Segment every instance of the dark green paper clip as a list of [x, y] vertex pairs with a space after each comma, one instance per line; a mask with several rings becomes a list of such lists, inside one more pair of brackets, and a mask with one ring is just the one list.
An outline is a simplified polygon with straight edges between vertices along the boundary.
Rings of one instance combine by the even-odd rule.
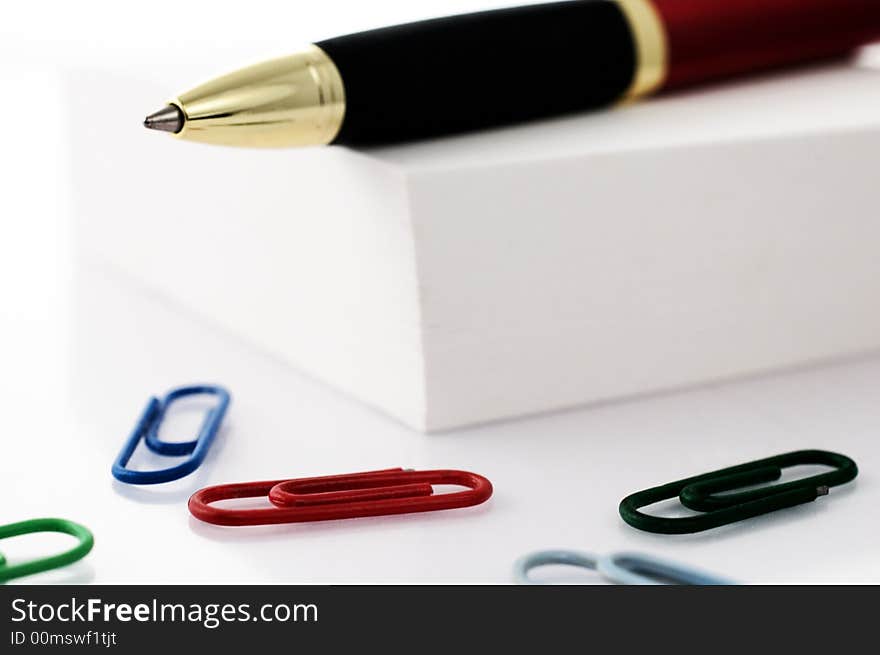
[[[802, 450], [758, 460], [688, 478], [631, 494], [621, 501], [619, 511], [624, 521], [635, 528], [649, 532], [667, 534], [688, 534], [702, 531], [816, 500], [820, 496], [828, 495], [829, 487], [845, 484], [857, 477], [858, 469], [854, 460], [840, 454], [818, 450]], [[825, 465], [833, 467], [833, 471], [790, 482], [722, 495], [717, 494], [753, 485], [775, 481], [781, 477], [782, 469], [798, 465]], [[649, 515], [639, 511], [641, 507], [677, 497], [686, 508], [704, 513], [697, 516], [678, 518], [668, 518]]]

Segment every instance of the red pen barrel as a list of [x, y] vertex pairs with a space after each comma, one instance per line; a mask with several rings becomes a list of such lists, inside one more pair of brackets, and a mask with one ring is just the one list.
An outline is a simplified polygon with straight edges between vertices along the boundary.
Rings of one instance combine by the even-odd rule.
[[668, 51], [668, 70], [662, 89], [672, 89], [739, 74], [845, 55], [864, 44], [880, 40], [880, 0], [652, 0], [665, 28]]

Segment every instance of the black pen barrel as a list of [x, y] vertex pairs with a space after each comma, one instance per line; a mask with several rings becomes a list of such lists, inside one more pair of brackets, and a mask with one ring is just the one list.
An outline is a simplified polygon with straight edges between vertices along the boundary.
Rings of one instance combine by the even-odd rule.
[[513, 8], [418, 22], [334, 38], [317, 43], [338, 68], [345, 89], [345, 117], [333, 143], [355, 145], [389, 143], [462, 132], [609, 105], [622, 97], [633, 82], [636, 66], [636, 46], [627, 20], [617, 3], [600, 0], [578, 0]]

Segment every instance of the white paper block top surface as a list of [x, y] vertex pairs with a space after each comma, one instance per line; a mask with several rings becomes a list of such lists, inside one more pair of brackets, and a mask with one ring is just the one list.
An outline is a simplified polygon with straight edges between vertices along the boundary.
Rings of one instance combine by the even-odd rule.
[[[153, 73], [73, 76], [70, 87], [74, 119], [103, 110], [110, 88], [118, 107], [101, 126], [85, 119], [73, 136], [81, 244], [149, 288], [417, 429], [436, 430], [721, 379], [880, 348], [880, 278], [877, 161], [880, 144], [880, 72], [864, 59], [856, 63], [804, 69], [709, 87], [609, 110], [415, 144], [363, 151], [334, 148], [271, 151], [234, 149], [182, 143], [140, 130], [134, 120], [163, 95]], [[154, 190], [141, 183], [159, 168], [172, 181]]]

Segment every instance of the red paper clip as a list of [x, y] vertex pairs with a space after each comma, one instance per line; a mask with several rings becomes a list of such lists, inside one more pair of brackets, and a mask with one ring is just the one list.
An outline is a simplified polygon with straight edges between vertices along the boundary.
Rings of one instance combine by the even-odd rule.
[[[309, 478], [250, 482], [207, 487], [196, 492], [189, 500], [188, 507], [193, 516], [208, 523], [237, 526], [305, 522], [433, 511], [473, 506], [486, 501], [492, 494], [492, 485], [486, 478], [470, 472], [450, 470], [414, 471], [397, 468], [378, 471]], [[260, 509], [230, 509], [211, 506], [218, 500], [260, 497], [267, 497], [276, 507]], [[454, 485], [468, 487], [467, 491], [434, 495], [432, 485]]]

